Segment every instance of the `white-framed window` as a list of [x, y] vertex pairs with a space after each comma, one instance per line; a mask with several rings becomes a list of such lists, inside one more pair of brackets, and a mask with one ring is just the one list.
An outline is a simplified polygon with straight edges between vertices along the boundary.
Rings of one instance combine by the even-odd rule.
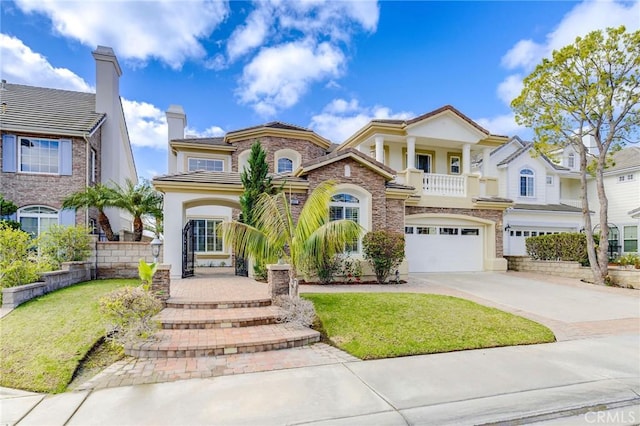
[[223, 248], [222, 223], [222, 219], [194, 219], [194, 228], [193, 228], [195, 243], [194, 251], [199, 252], [223, 252]]
[[188, 171], [204, 170], [207, 171], [224, 172], [224, 161], [220, 159], [193, 158], [192, 158], [188, 158]]
[[631, 181], [634, 180], [634, 175], [632, 174], [628, 174], [627, 177], [627, 181]]
[[416, 165], [417, 169], [422, 170], [426, 173], [431, 173], [432, 167], [432, 155], [430, 154], [417, 154], [416, 157]]
[[95, 183], [97, 179], [97, 155], [95, 149], [91, 148], [90, 153], [90, 181], [91, 183]]
[[36, 173], [59, 174], [59, 154], [59, 141], [50, 139], [19, 137], [19, 172]]
[[520, 171], [520, 177], [519, 181], [520, 185], [519, 192], [520, 196], [525, 197], [534, 197], [534, 190], [535, 184], [534, 173], [531, 169], [525, 168]]
[[48, 229], [51, 225], [58, 224], [58, 211], [49, 207], [41, 206], [30, 206], [28, 207], [24, 207], [18, 210], [18, 222], [20, 223], [22, 230], [30, 234], [31, 236], [36, 237]]
[[621, 182], [625, 182], [625, 175], [621, 175], [618, 177], [618, 181]]
[[575, 154], [573, 153], [569, 153], [568, 155], [567, 162], [567, 166], [572, 169], [575, 167]]
[[287, 157], [282, 157], [278, 159], [277, 164], [277, 173], [289, 173], [293, 171], [293, 160]]
[[549, 185], [553, 185], [553, 176], [546, 176], [546, 184]]
[[[333, 196], [330, 203], [329, 212], [331, 221], [344, 219], [351, 220], [357, 223], [360, 223], [360, 200], [356, 197], [352, 195], [344, 193], [340, 193]], [[355, 239], [355, 241], [348, 243], [345, 248], [345, 252], [359, 252], [359, 241]]]
[[634, 225], [632, 226], [623, 226], [623, 251], [626, 253], [638, 253], [638, 227]]
[[449, 173], [452, 174], [460, 174], [460, 170], [461, 158], [460, 156], [452, 155], [449, 158]]

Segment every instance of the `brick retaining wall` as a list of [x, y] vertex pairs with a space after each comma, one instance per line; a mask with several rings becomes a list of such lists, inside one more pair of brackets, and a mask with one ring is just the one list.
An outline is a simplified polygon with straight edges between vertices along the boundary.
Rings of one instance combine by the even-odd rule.
[[[531, 272], [546, 274], [589, 281], [593, 281], [593, 276], [590, 268], [581, 266], [579, 262], [557, 261], [534, 260], [526, 256], [505, 256], [508, 262], [508, 269], [516, 271]], [[609, 267], [609, 274], [616, 285], [640, 289], [640, 270], [636, 269], [626, 269], [618, 267]]]

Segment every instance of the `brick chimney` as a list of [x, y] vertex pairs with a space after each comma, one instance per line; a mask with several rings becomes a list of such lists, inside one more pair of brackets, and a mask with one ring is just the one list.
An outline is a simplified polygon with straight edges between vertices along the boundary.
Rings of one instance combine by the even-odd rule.
[[[172, 140], [184, 138], [184, 132], [187, 122], [187, 118], [181, 105], [170, 105], [166, 112], [166, 116], [168, 131], [168, 143]], [[168, 148], [168, 174], [172, 174], [177, 173], [177, 155], [172, 150], [170, 146]]]

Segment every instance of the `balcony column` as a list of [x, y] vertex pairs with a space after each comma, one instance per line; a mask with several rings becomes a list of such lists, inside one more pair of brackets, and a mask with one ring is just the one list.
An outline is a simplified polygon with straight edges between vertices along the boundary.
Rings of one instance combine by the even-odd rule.
[[482, 173], [483, 177], [488, 175], [490, 159], [491, 148], [484, 148], [483, 151], [483, 156]]
[[416, 138], [411, 136], [412, 137], [407, 137], [407, 169], [415, 169], [415, 144]]
[[375, 157], [376, 161], [377, 161], [384, 164], [384, 152], [383, 137], [381, 136], [376, 136], [375, 139]]
[[470, 150], [470, 144], [465, 144], [464, 146], [463, 144], [462, 161], [462, 174], [467, 176], [470, 172], [471, 157]]

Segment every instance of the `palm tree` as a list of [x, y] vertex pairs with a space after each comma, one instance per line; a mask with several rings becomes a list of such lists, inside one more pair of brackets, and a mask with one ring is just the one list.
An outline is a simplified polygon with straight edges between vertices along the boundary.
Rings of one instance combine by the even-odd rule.
[[151, 185], [148, 181], [143, 181], [140, 185], [135, 185], [131, 180], [127, 179], [124, 186], [119, 185], [114, 183], [114, 194], [113, 205], [122, 209], [130, 213], [134, 218], [133, 225], [134, 241], [141, 241], [144, 227], [142, 216], [149, 215], [161, 220], [162, 216], [162, 208], [163, 198], [161, 194], [153, 189]]
[[224, 234], [226, 239], [231, 242], [240, 254], [244, 256], [248, 255], [266, 263], [273, 263], [280, 258], [291, 264], [290, 277], [291, 296], [298, 296], [297, 281], [298, 272], [303, 270], [310, 264], [316, 264], [322, 259], [343, 251], [346, 244], [358, 238], [362, 231], [361, 225], [348, 219], [329, 221], [329, 204], [335, 188], [335, 183], [329, 181], [320, 184], [309, 196], [302, 209], [296, 223], [293, 218], [289, 203], [284, 192], [273, 195], [263, 194], [259, 197], [254, 214], [255, 227], [235, 221], [224, 223]]
[[98, 224], [105, 234], [107, 240], [114, 241], [116, 237], [113, 232], [109, 220], [104, 211], [105, 208], [115, 206], [114, 201], [114, 193], [112, 189], [101, 184], [97, 184], [94, 186], [87, 186], [84, 190], [72, 194], [63, 200], [62, 208], [75, 208], [73, 209], [95, 207], [98, 211]]

